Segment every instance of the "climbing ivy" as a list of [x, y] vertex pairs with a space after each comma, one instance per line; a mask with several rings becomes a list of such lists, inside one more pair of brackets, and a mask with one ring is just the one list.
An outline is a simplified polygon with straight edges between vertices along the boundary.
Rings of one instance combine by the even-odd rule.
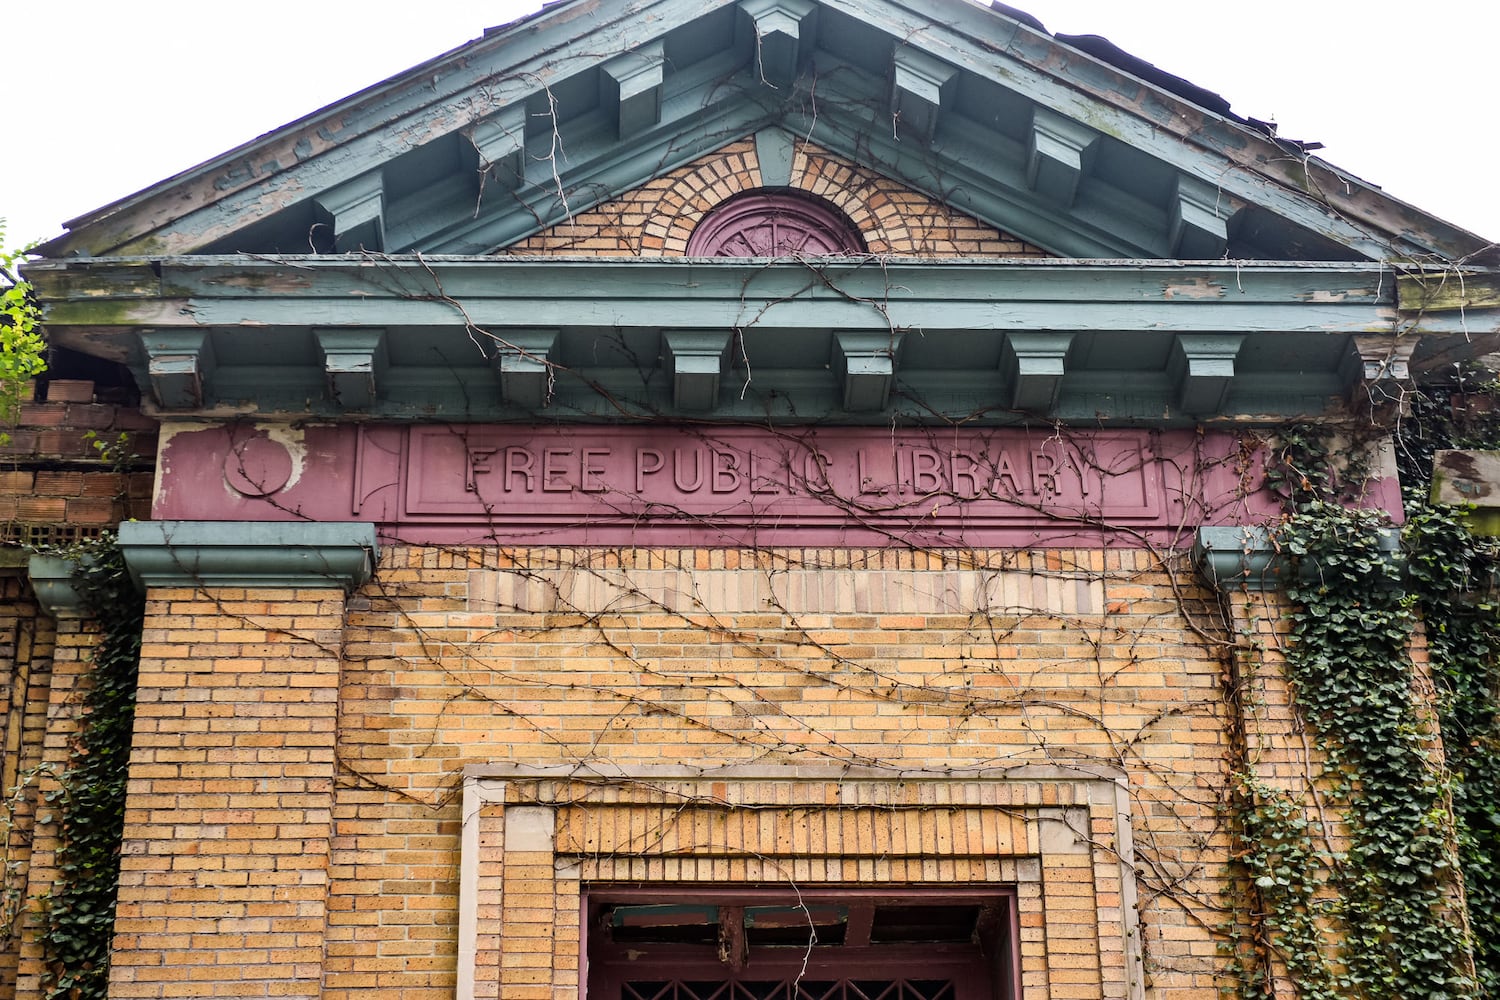
[[129, 757], [144, 603], [132, 584], [119, 548], [108, 538], [83, 557], [73, 579], [88, 616], [98, 623], [100, 634], [84, 695], [85, 714], [57, 789], [47, 794], [46, 803], [56, 811], [60, 843], [57, 854], [57, 879], [45, 906], [45, 920], [41, 938], [48, 969], [45, 983], [47, 1000], [88, 1000], [107, 997], [109, 952], [114, 920]]
[[1272, 951], [1280, 957], [1288, 973], [1299, 983], [1304, 998], [1332, 998], [1338, 996], [1338, 984], [1331, 964], [1328, 932], [1334, 918], [1329, 897], [1320, 895], [1327, 884], [1333, 859], [1318, 848], [1303, 804], [1284, 792], [1267, 786], [1246, 772], [1237, 777], [1234, 790], [1241, 820], [1236, 854], [1249, 876], [1238, 889], [1254, 898], [1256, 912], [1270, 915], [1261, 939], [1232, 948], [1232, 979], [1242, 1000], [1274, 1000], [1275, 995], [1263, 957]]
[[[1283, 436], [1269, 480], [1287, 499], [1288, 514], [1276, 536], [1289, 565], [1287, 592], [1295, 606], [1286, 664], [1301, 709], [1313, 725], [1327, 760], [1328, 797], [1345, 821], [1329, 850], [1326, 832], [1309, 829], [1307, 805], [1241, 774], [1236, 795], [1240, 834], [1236, 855], [1244, 867], [1251, 908], [1263, 916], [1234, 948], [1235, 993], [1247, 998], [1269, 997], [1270, 957], [1275, 956], [1307, 1000], [1500, 997], [1500, 697], [1500, 615], [1495, 592], [1500, 573], [1500, 540], [1473, 535], [1464, 509], [1428, 502], [1434, 454], [1444, 447], [1500, 447], [1500, 413], [1494, 381], [1464, 373], [1415, 397], [1395, 436], [1407, 515], [1398, 552], [1383, 516], [1350, 503], [1364, 487], [1365, 470], [1336, 469], [1335, 457], [1365, 450], [1337, 446], [1315, 429], [1293, 429]], [[1411, 652], [1418, 627], [1424, 629], [1435, 699], [1429, 699]]]
[[1333, 798], [1344, 806], [1348, 842], [1332, 870], [1333, 910], [1344, 930], [1340, 967], [1329, 977], [1333, 990], [1323, 996], [1449, 1000], [1478, 996], [1471, 971], [1471, 947], [1455, 894], [1457, 865], [1449, 805], [1452, 786], [1437, 754], [1437, 731], [1418, 700], [1409, 651], [1417, 617], [1405, 591], [1404, 561], [1391, 550], [1380, 513], [1317, 500], [1302, 504], [1282, 527], [1278, 537], [1293, 566], [1287, 594], [1296, 606], [1291, 615], [1294, 641], [1287, 651], [1287, 664], [1300, 704], [1320, 735], [1334, 781]]
[[1485, 997], [1500, 997], [1500, 618], [1496, 587], [1500, 575], [1500, 539], [1474, 535], [1464, 510], [1428, 501], [1435, 451], [1445, 448], [1500, 449], [1500, 392], [1491, 373], [1458, 370], [1452, 379], [1415, 397], [1396, 443], [1408, 517], [1404, 532], [1410, 587], [1425, 624], [1433, 678], [1438, 691], [1437, 710], [1447, 763], [1454, 776], [1452, 808], [1474, 942], [1476, 974]]

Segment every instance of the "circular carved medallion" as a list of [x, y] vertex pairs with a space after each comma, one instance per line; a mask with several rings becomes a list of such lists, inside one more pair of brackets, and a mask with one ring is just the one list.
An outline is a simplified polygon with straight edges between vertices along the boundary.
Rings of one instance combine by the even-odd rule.
[[794, 194], [757, 191], [732, 198], [712, 210], [698, 225], [688, 243], [687, 255], [710, 257], [773, 257], [793, 255], [839, 255], [864, 253], [864, 244], [858, 233], [838, 210], [820, 200]]
[[293, 462], [291, 456], [283, 445], [266, 437], [257, 435], [235, 443], [225, 461], [224, 472], [227, 483], [242, 495], [249, 497], [264, 497], [276, 493], [288, 484], [293, 470]]

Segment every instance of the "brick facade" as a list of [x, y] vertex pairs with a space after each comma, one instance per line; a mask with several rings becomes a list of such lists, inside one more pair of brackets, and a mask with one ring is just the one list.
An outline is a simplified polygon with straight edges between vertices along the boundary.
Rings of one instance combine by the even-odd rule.
[[145, 624], [120, 886], [111, 995], [122, 997], [197, 996], [320, 996], [329, 902], [331, 816], [337, 748], [335, 741], [342, 594], [335, 590], [214, 590], [153, 591]]
[[[1016, 885], [1022, 893], [1022, 956], [1026, 997], [1135, 996], [1206, 1000], [1216, 995], [1218, 897], [1230, 887], [1223, 803], [1231, 743], [1219, 607], [1183, 559], [1134, 550], [924, 552], [907, 550], [456, 549], [412, 546], [386, 550], [374, 581], [344, 604], [337, 592], [155, 591], [149, 610], [120, 906], [115, 996], [273, 995], [355, 998], [398, 989], [405, 998], [449, 998], [462, 980], [480, 997], [568, 996], [578, 985], [578, 891], [589, 882]], [[1140, 861], [1139, 925], [1129, 913], [1118, 865], [1128, 851]], [[1264, 766], [1291, 779], [1305, 763], [1285, 736]], [[472, 940], [461, 936], [461, 872], [473, 870]], [[729, 785], [662, 769], [739, 766]], [[463, 807], [475, 780], [502, 789]], [[505, 827], [519, 807], [529, 833]], [[1129, 967], [1144, 952], [1144, 978]]]
[[[755, 142], [743, 139], [666, 174], [621, 197], [576, 213], [572, 220], [528, 237], [502, 250], [508, 254], [584, 254], [592, 256], [682, 256], [696, 223], [713, 207], [736, 194], [761, 188], [763, 183]], [[1047, 257], [1049, 253], [985, 224], [945, 204], [810, 143], [797, 142], [788, 183], [791, 188], [826, 199], [846, 214], [865, 238], [868, 251], [872, 254], [933, 257]]]
[[[1276, 594], [1214, 593], [1199, 580], [1183, 541], [1153, 547], [1138, 533], [1079, 522], [1079, 548], [755, 548], [384, 545], [375, 579], [351, 593], [329, 586], [153, 586], [148, 593], [110, 996], [566, 1000], [581, 988], [582, 902], [590, 885], [1002, 888], [1017, 899], [1020, 1000], [1216, 1000], [1223, 985], [1228, 898], [1247, 896], [1232, 869], [1231, 774], [1244, 764], [1270, 786], [1312, 798], [1319, 770], [1278, 667], [1288, 608]], [[11, 794], [6, 885], [31, 907], [0, 959], [0, 997], [42, 995], [34, 913], [55, 874], [56, 828], [36, 807], [67, 756], [92, 639], [87, 623], [40, 616], [16, 569], [0, 582], [0, 627], [12, 653], [4, 775]], [[152, 422], [76, 383], [58, 383], [46, 401], [28, 405], [0, 476], [0, 516], [12, 542], [74, 541], [143, 511], [151, 477], [101, 461], [85, 429], [129, 453], [150, 453]], [[682, 256], [693, 228], [714, 205], [765, 183], [754, 140], [736, 142], [502, 250], [507, 255]], [[861, 231], [873, 255], [1046, 257], [1043, 251], [807, 142], [795, 143], [789, 186], [829, 200]]]

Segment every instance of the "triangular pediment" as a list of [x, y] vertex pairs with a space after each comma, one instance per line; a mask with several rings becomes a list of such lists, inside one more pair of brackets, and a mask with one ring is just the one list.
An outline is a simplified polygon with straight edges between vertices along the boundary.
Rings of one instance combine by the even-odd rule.
[[[1483, 241], [1329, 169], [1303, 151], [1181, 88], [1142, 78], [998, 10], [960, 0], [648, 0], [630, 5], [562, 2], [139, 194], [74, 222], [70, 233], [42, 248], [47, 257], [377, 251], [388, 253], [485, 254], [510, 247], [736, 142], [783, 135], [859, 165], [1051, 254], [1075, 258], [1354, 260], [1428, 256], [1456, 259], [1482, 248]], [[767, 187], [782, 179], [778, 162], [761, 163]]]

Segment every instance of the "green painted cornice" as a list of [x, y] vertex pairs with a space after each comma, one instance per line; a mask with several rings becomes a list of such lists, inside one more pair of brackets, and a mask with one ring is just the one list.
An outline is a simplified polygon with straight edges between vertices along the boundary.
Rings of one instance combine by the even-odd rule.
[[314, 223], [331, 234], [330, 249], [485, 253], [612, 198], [717, 147], [779, 125], [1060, 255], [1175, 258], [1261, 257], [1466, 258], [1486, 242], [1415, 209], [1234, 117], [1194, 103], [1002, 13], [967, 0], [640, 0], [627, 4], [584, 0], [557, 4], [69, 225], [75, 230], [41, 248], [50, 257], [302, 248]]
[[350, 593], [371, 578], [378, 553], [374, 524], [365, 523], [150, 521], [122, 523], [118, 541], [133, 580], [143, 589], [166, 587], [322, 588], [337, 587]]
[[52, 342], [131, 366], [154, 413], [173, 416], [472, 421], [658, 419], [880, 422], [894, 415], [922, 422], [1019, 423], [1029, 418], [1095, 424], [1172, 426], [1219, 420], [1261, 424], [1331, 413], [1365, 390], [1394, 399], [1422, 356], [1458, 350], [1500, 330], [1500, 308], [1403, 312], [1390, 268], [1367, 263], [922, 260], [872, 257], [798, 261], [333, 255], [274, 258], [196, 256], [35, 262], [29, 269]]

